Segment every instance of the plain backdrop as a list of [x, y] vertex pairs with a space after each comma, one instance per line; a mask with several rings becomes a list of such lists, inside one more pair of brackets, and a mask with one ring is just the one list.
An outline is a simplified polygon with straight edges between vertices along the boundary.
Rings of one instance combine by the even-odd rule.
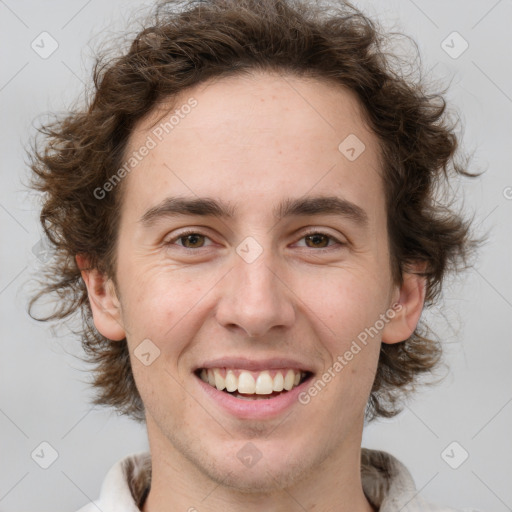
[[[397, 418], [371, 424], [365, 429], [363, 446], [389, 451], [406, 464], [426, 499], [459, 509], [503, 512], [512, 510], [512, 371], [512, 320], [512, 233], [509, 222], [512, 217], [512, 103], [511, 36], [512, 4], [511, 0], [389, 0], [385, 2], [361, 0], [354, 3], [389, 27], [410, 34], [420, 46], [424, 68], [451, 85], [447, 97], [461, 113], [464, 146], [474, 153], [474, 167], [487, 170], [480, 179], [458, 185], [469, 212], [475, 212], [475, 225], [490, 235], [475, 268], [447, 286], [443, 304], [426, 313], [445, 345], [450, 370], [442, 383], [418, 393]], [[147, 3], [123, 0], [48, 0], [41, 2], [22, 0], [0, 0], [0, 133], [0, 223], [1, 227], [0, 282], [0, 512], [70, 512], [97, 497], [106, 471], [124, 455], [148, 449], [145, 428], [106, 409], [90, 406], [87, 367], [74, 356], [81, 354], [79, 344], [65, 327], [53, 329], [30, 319], [26, 309], [32, 280], [46, 260], [41, 247], [37, 197], [26, 189], [27, 169], [23, 147], [34, 132], [33, 125], [44, 112], [63, 112], [83, 90], [91, 75], [91, 49], [115, 34]], [[49, 52], [56, 43], [58, 48], [44, 59], [40, 53]], [[30, 45], [39, 41], [39, 53]], [[56, 459], [48, 469], [40, 467]]]

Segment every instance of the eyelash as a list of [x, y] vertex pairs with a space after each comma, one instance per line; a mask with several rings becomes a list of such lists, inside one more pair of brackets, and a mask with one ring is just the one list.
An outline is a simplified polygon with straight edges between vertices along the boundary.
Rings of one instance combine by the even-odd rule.
[[[315, 250], [315, 252], [328, 252], [333, 250], [333, 246], [339, 246], [338, 248], [346, 247], [347, 243], [340, 240], [333, 236], [318, 230], [313, 230], [303, 234], [300, 239], [301, 240], [309, 236], [316, 235], [322, 235], [335, 242], [335, 244], [322, 248], [309, 248]], [[181, 233], [164, 244], [170, 246], [175, 245], [175, 242], [184, 238], [190, 235], [197, 235], [202, 236], [209, 239], [209, 237], [197, 230], [188, 230]], [[181, 245], [178, 246], [186, 250], [193, 251], [197, 251], [201, 249], [205, 249], [205, 247], [193, 248], [188, 248]]]

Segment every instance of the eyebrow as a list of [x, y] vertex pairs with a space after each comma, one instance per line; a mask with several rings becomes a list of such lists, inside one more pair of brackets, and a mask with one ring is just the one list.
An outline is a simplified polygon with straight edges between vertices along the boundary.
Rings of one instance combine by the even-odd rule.
[[[365, 227], [368, 223], [368, 215], [361, 207], [345, 199], [334, 196], [314, 196], [316, 197], [290, 198], [283, 201], [273, 209], [273, 216], [280, 220], [287, 217], [300, 216], [333, 215], [338, 215], [353, 221], [357, 224]], [[236, 209], [232, 206], [220, 200], [209, 198], [196, 198], [168, 197], [157, 205], [147, 210], [138, 221], [147, 227], [161, 218], [185, 215], [223, 218], [228, 219], [234, 216]]]

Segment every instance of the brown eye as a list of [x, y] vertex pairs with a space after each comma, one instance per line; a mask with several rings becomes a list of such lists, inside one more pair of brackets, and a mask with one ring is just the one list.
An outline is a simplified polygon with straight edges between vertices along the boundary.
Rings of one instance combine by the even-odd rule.
[[181, 237], [177, 240], [181, 241], [183, 246], [187, 248], [199, 248], [204, 246], [205, 236], [200, 234], [195, 233], [191, 233]]
[[319, 248], [323, 248], [328, 246], [330, 237], [326, 235], [319, 233], [316, 233], [305, 236], [306, 244], [308, 247]]

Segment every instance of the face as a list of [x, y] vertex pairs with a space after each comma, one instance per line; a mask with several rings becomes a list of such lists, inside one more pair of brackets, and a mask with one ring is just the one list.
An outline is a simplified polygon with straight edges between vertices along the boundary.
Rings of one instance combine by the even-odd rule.
[[[381, 342], [392, 343], [406, 339], [413, 330], [421, 307], [421, 287], [407, 278], [400, 289], [391, 279], [384, 193], [377, 139], [364, 123], [356, 97], [343, 88], [311, 79], [258, 73], [204, 83], [181, 94], [172, 107], [181, 113], [163, 129], [173, 112], [157, 111], [140, 123], [132, 135], [126, 157], [147, 153], [123, 181], [123, 202], [117, 250], [116, 290], [105, 281], [104, 294], [91, 300], [97, 329], [112, 340], [127, 337], [135, 380], [146, 408], [148, 433], [153, 453], [158, 449], [210, 479], [243, 490], [261, 490], [287, 486], [334, 464], [344, 453], [359, 453], [365, 407], [375, 375]], [[86, 277], [92, 295], [92, 276]]]

